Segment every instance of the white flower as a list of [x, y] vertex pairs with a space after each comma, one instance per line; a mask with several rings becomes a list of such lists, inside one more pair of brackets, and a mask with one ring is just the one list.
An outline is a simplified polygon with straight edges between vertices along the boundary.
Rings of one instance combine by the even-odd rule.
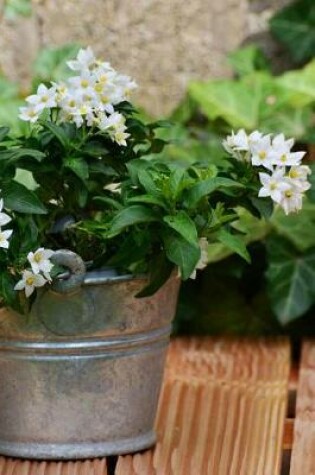
[[15, 285], [14, 290], [25, 290], [25, 294], [27, 298], [28, 297], [34, 292], [35, 288], [44, 286], [47, 282], [47, 280], [40, 274], [35, 274], [29, 270], [24, 270], [22, 274], [22, 279]]
[[50, 272], [53, 267], [53, 265], [50, 260], [50, 259], [54, 253], [54, 251], [47, 249], [43, 248], [39, 248], [34, 252], [29, 252], [27, 256], [28, 261], [31, 265], [33, 273], [36, 274], [43, 272], [48, 281], [50, 280], [48, 276]]
[[5, 225], [9, 223], [12, 220], [10, 216], [5, 213], [2, 212], [3, 208], [3, 199], [0, 199], [0, 227]]
[[13, 230], [7, 230], [1, 231], [0, 229], [0, 247], [6, 249], [10, 248], [9, 247], [9, 239], [11, 236], [13, 232]]
[[261, 197], [265, 197], [270, 196], [275, 203], [280, 203], [283, 197], [283, 192], [291, 188], [287, 182], [284, 177], [284, 168], [280, 168], [275, 171], [271, 176], [266, 173], [259, 173], [259, 177], [261, 182], [263, 186], [260, 190], [258, 196]]
[[208, 266], [208, 242], [206, 238], [202, 236], [199, 240], [199, 244], [201, 253], [200, 258], [197, 264], [195, 269], [191, 275], [190, 276], [191, 279], [195, 279], [197, 274], [196, 270], [201, 270]]
[[272, 170], [273, 168], [271, 160], [271, 151], [272, 149], [271, 144], [271, 140], [269, 135], [264, 135], [260, 139], [253, 141], [250, 145], [251, 158], [251, 162], [253, 166], [263, 166], [268, 169]]
[[115, 131], [113, 135], [110, 134], [113, 141], [115, 141], [118, 145], [127, 146], [127, 143], [126, 139], [131, 135], [127, 133], [122, 129], [119, 129]]
[[311, 174], [311, 170], [309, 166], [305, 165], [301, 165], [299, 166], [295, 166], [291, 167], [289, 173], [289, 177], [293, 179], [306, 180], [309, 174], [310, 175]]
[[19, 117], [21, 120], [28, 121], [32, 123], [35, 123], [38, 119], [41, 112], [42, 111], [35, 106], [30, 105], [32, 106], [22, 107], [20, 107], [19, 110]]
[[114, 112], [114, 113], [108, 116], [104, 116], [100, 124], [99, 128], [102, 130], [112, 129], [116, 129], [120, 128], [124, 126], [125, 120], [124, 116], [118, 112]]
[[248, 151], [249, 149], [248, 137], [244, 129], [240, 129], [236, 134], [234, 134], [233, 130], [231, 135], [226, 137], [222, 144], [226, 151], [232, 155], [235, 159], [241, 160], [243, 159], [243, 155], [238, 152]]
[[286, 140], [283, 134], [279, 134], [273, 139], [272, 144], [271, 160], [273, 165], [282, 166], [298, 166], [301, 162], [302, 159], [306, 152], [291, 152], [291, 149], [294, 144], [294, 139], [290, 139]]
[[303, 201], [303, 193], [296, 189], [292, 186], [291, 188], [287, 190], [283, 193], [283, 197], [280, 203], [280, 205], [283, 209], [286, 215], [290, 214], [290, 213], [299, 211], [302, 207]]
[[308, 175], [311, 174], [311, 170], [308, 166], [304, 165], [299, 165], [301, 166], [295, 166], [291, 167], [289, 173], [288, 177], [288, 181], [297, 189], [302, 192], [304, 192], [310, 189], [311, 185], [307, 180]]
[[56, 89], [55, 87], [47, 88], [44, 84], [40, 84], [38, 87], [37, 92], [36, 94], [28, 96], [26, 99], [27, 102], [33, 106], [37, 108], [37, 110], [42, 110], [45, 108], [51, 108], [56, 107], [57, 104], [56, 99]]
[[69, 68], [75, 71], [79, 71], [90, 70], [96, 65], [96, 59], [92, 50], [89, 46], [85, 49], [80, 49], [75, 60], [68, 61], [67, 64]]

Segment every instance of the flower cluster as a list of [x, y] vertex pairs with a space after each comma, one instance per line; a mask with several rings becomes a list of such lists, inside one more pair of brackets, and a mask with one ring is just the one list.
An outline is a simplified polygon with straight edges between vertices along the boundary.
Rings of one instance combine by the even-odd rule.
[[291, 152], [294, 143], [294, 139], [286, 139], [282, 133], [273, 137], [269, 134], [265, 135], [257, 131], [255, 131], [248, 135], [242, 128], [238, 132], [227, 137], [223, 144], [225, 148], [235, 159], [248, 162], [257, 167], [262, 167], [259, 173], [259, 178], [262, 186], [259, 192], [259, 197], [269, 197], [284, 210], [286, 214], [300, 210], [302, 208], [303, 194], [310, 188], [310, 184], [307, 179], [311, 171], [309, 167], [300, 163], [306, 152]]
[[70, 69], [76, 72], [75, 76], [69, 78], [65, 83], [53, 83], [49, 88], [40, 83], [36, 94], [26, 97], [27, 107], [21, 107], [19, 117], [23, 120], [35, 123], [43, 111], [55, 109], [58, 111], [58, 122], [74, 122], [78, 128], [84, 124], [90, 127], [95, 127], [108, 133], [111, 139], [119, 145], [126, 145], [126, 139], [130, 136], [126, 131], [125, 117], [115, 110], [115, 106], [128, 99], [132, 90], [136, 88], [136, 83], [127, 76], [117, 73], [108, 62], [98, 61], [90, 47], [79, 51], [76, 59], [67, 63]]
[[52, 250], [42, 248], [38, 248], [34, 253], [30, 251], [27, 257], [28, 261], [31, 265], [31, 269], [27, 269], [22, 272], [22, 279], [15, 285], [14, 290], [24, 290], [27, 298], [34, 292], [35, 288], [44, 286], [46, 283], [51, 282], [51, 278], [50, 273], [53, 267], [53, 264], [50, 259], [54, 253]]
[[5, 230], [2, 230], [2, 227], [6, 225], [10, 222], [11, 222], [11, 217], [7, 214], [3, 212], [3, 208], [4, 202], [3, 204], [3, 199], [0, 199], [0, 248], [8, 249], [9, 247], [9, 240], [12, 234], [13, 230], [9, 229]]

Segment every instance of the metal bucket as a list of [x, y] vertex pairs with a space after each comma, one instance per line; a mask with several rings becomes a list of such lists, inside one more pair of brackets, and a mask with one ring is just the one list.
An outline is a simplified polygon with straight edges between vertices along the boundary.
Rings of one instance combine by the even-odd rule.
[[55, 259], [72, 270], [70, 278], [39, 293], [28, 317], [4, 310], [0, 314], [0, 454], [26, 458], [49, 459], [78, 459], [134, 452], [151, 446], [155, 443], [154, 423], [162, 377], [166, 351], [170, 333], [170, 324], [175, 312], [179, 281], [174, 275], [153, 297], [138, 299], [134, 297], [145, 284], [145, 277], [119, 276], [110, 271], [86, 272], [82, 260], [76, 255], [68, 251], [57, 251]]

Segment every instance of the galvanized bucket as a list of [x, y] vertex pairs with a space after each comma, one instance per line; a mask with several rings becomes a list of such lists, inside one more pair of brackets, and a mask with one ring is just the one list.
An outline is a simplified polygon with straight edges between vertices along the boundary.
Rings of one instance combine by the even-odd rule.
[[145, 277], [120, 276], [111, 271], [87, 272], [81, 259], [75, 254], [68, 251], [58, 251], [55, 256], [56, 261], [70, 268], [71, 276], [67, 279], [38, 294], [29, 318], [3, 309], [0, 318], [0, 454], [26, 458], [49, 459], [75, 459], [127, 453], [144, 449], [154, 444], [155, 436], [153, 428], [170, 330], [171, 321], [174, 315], [179, 287], [179, 280], [174, 276], [152, 297], [139, 299], [134, 297], [145, 284]]

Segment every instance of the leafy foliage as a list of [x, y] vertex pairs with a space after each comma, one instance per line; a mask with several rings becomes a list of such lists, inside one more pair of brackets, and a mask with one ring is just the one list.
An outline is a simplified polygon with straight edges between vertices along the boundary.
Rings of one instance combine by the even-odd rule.
[[273, 16], [270, 21], [270, 28], [275, 37], [287, 47], [296, 63], [300, 64], [308, 61], [314, 56], [315, 46], [315, 5], [313, 0], [299, 0], [290, 5], [287, 6]]

